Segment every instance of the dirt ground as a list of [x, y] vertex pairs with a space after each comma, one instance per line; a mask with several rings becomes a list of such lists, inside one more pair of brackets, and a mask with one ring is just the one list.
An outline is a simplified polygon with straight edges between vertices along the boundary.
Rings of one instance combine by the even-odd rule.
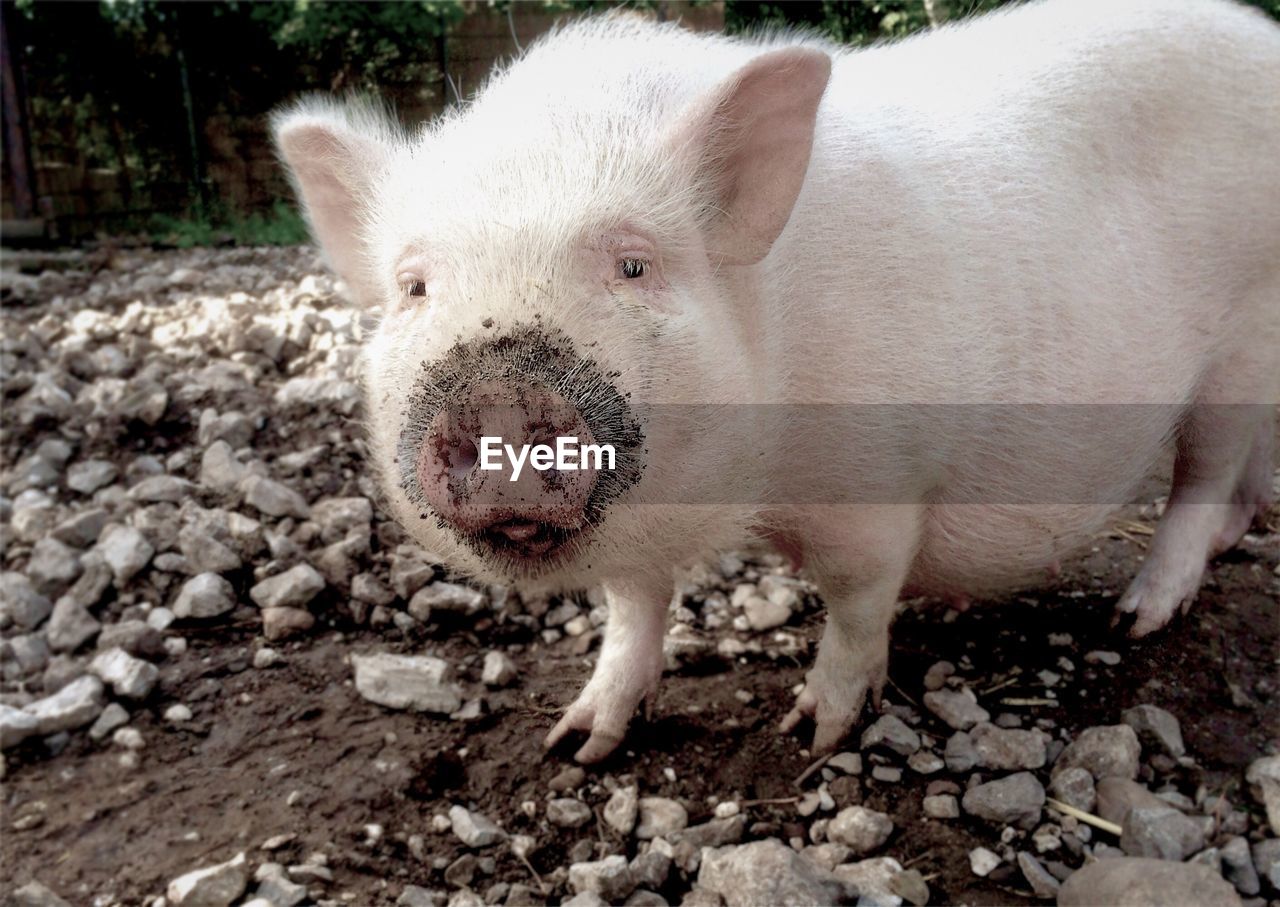
[[[571, 860], [637, 850], [599, 820], [577, 831], [557, 828], [522, 811], [524, 801], [542, 802], [573, 751], [544, 753], [541, 739], [587, 678], [598, 647], [597, 631], [546, 642], [539, 623], [516, 606], [442, 620], [405, 634], [355, 621], [340, 590], [329, 590], [310, 606], [319, 621], [309, 633], [272, 645], [283, 656], [274, 668], [253, 668], [253, 653], [264, 645], [260, 617], [245, 595], [257, 577], [249, 565], [228, 575], [242, 603], [221, 622], [178, 621], [171, 630], [187, 639], [187, 651], [164, 661], [159, 686], [129, 720], [146, 742], [136, 766], [121, 763], [120, 750], [75, 733], [56, 756], [35, 738], [5, 753], [0, 891], [37, 879], [75, 904], [141, 904], [183, 873], [248, 850], [251, 860], [296, 863], [317, 852], [325, 854], [334, 879], [311, 884], [312, 896], [360, 904], [394, 903], [406, 884], [445, 890], [444, 868], [469, 850], [453, 834], [432, 830], [432, 818], [461, 803], [538, 840], [528, 867], [503, 848], [493, 848], [471, 887], [482, 893], [496, 882], [551, 885], [550, 903], [564, 896], [562, 868]], [[887, 699], [924, 715], [920, 731], [940, 749], [950, 731], [921, 708], [924, 672], [939, 659], [954, 662], [990, 710], [1050, 721], [1055, 737], [1118, 721], [1123, 709], [1149, 701], [1178, 716], [1194, 766], [1180, 766], [1168, 779], [1191, 798], [1200, 787], [1260, 814], [1243, 787], [1243, 768], [1263, 754], [1280, 752], [1278, 571], [1280, 538], [1275, 524], [1214, 564], [1194, 608], [1165, 631], [1135, 644], [1108, 628], [1114, 602], [1141, 561], [1151, 508], [1148, 500], [1118, 516], [1125, 530], [1102, 537], [1047, 588], [953, 612], [934, 601], [911, 601], [895, 624]], [[804, 837], [811, 820], [798, 818], [794, 799], [817, 782], [794, 783], [809, 763], [802, 741], [776, 732], [810, 661], [822, 626], [820, 605], [809, 595], [785, 629], [800, 645], [774, 645], [772, 633], [754, 634], [765, 644], [733, 659], [715, 653], [719, 637], [754, 635], [688, 624], [709, 645], [668, 673], [653, 720], [634, 723], [623, 746], [605, 763], [588, 769], [585, 798], [599, 816], [607, 777], [686, 804], [691, 825], [710, 819], [715, 802], [736, 799], [748, 816], [747, 839]], [[892, 816], [896, 829], [882, 852], [924, 875], [933, 903], [1022, 904], [1034, 900], [1025, 881], [1008, 864], [984, 880], [970, 871], [968, 852], [978, 846], [998, 848], [998, 834], [967, 816], [944, 822], [923, 817], [921, 802], [932, 778], [907, 771], [898, 783], [871, 780], [868, 768], [860, 783], [838, 788], [837, 809], [858, 801]], [[484, 693], [484, 713], [471, 721], [390, 711], [362, 698], [354, 689], [350, 656], [372, 651], [437, 654], [455, 665], [466, 689], [478, 691], [482, 654], [504, 649], [520, 668], [513, 685]], [[125, 449], [116, 436], [81, 441], [80, 457], [96, 450], [119, 459], [194, 443], [194, 409], [145, 427], [131, 422]], [[300, 486], [327, 485], [329, 494], [357, 493], [359, 461], [338, 447], [314, 484], [303, 471]], [[324, 414], [297, 412], [256, 441], [261, 457], [283, 452], [290, 433], [311, 431]], [[7, 465], [59, 430], [57, 422], [40, 421], [6, 436]], [[661, 895], [678, 904], [691, 883], [674, 870]], [[176, 725], [161, 716], [175, 702], [191, 707], [193, 719]], [[109, 595], [99, 609], [105, 623], [130, 605]], [[1084, 659], [1096, 649], [1120, 654], [1114, 667]], [[27, 305], [7, 315], [29, 325], [39, 313]], [[269, 855], [258, 849], [264, 840], [291, 836]], [[1045, 669], [1064, 675], [1046, 695]], [[697, 616], [702, 597], [693, 594], [683, 604]]]

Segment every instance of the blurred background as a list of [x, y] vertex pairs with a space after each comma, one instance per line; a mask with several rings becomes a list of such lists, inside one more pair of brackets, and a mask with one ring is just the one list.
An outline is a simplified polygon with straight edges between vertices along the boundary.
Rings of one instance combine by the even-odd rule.
[[[428, 119], [477, 90], [494, 63], [513, 56], [561, 18], [625, 6], [662, 20], [680, 20], [692, 28], [740, 33], [775, 25], [809, 28], [853, 45], [888, 39], [1000, 6], [1007, 0], [902, 0], [762, 2], [751, 0], [650, 0], [646, 2], [512, 2], [508, 0], [405, 0], [401, 2], [237, 2], [165, 2], [161, 0], [111, 0], [67, 3], [3, 0], [3, 237], [6, 242], [75, 243], [111, 236], [164, 246], [296, 243], [306, 236], [265, 132], [268, 111], [302, 92], [355, 90], [373, 92], [392, 104], [407, 123]], [[1252, 0], [1279, 19], [1280, 0]]]

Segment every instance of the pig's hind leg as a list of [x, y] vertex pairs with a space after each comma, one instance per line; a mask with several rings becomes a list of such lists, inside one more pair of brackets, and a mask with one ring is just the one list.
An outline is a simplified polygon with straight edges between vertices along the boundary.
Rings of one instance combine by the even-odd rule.
[[1129, 613], [1136, 617], [1129, 635], [1139, 638], [1165, 626], [1179, 609], [1185, 614], [1197, 594], [1208, 560], [1235, 545], [1253, 520], [1264, 514], [1270, 502], [1273, 411], [1270, 405], [1202, 404], [1192, 407], [1180, 428], [1172, 491], [1143, 566], [1117, 605], [1117, 620]]
[[643, 700], [651, 701], [656, 695], [664, 664], [663, 643], [670, 590], [657, 588], [657, 584], [611, 585], [604, 586], [608, 615], [601, 652], [591, 679], [545, 740], [545, 747], [551, 748], [574, 731], [588, 733], [588, 739], [577, 751], [574, 758], [581, 763], [595, 763], [607, 757], [623, 740], [630, 720]]
[[813, 667], [807, 674], [805, 686], [780, 728], [785, 733], [794, 730], [805, 717], [816, 723], [812, 753], [817, 756], [834, 750], [857, 721], [869, 691], [877, 703], [887, 676], [890, 628], [900, 593], [918, 549], [924, 511], [917, 506], [897, 505], [844, 509], [810, 519], [822, 534], [805, 542], [806, 559], [827, 607], [827, 621]]

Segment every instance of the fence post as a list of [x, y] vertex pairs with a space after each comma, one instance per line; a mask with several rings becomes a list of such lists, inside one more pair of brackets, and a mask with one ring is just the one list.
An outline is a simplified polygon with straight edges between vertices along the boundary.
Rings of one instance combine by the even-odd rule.
[[35, 217], [35, 182], [31, 161], [26, 112], [25, 94], [12, 53], [11, 23], [15, 14], [13, 3], [0, 3], [0, 55], [2, 70], [0, 77], [3, 82], [3, 149], [8, 162], [11, 184], [11, 198], [17, 219], [30, 219]]

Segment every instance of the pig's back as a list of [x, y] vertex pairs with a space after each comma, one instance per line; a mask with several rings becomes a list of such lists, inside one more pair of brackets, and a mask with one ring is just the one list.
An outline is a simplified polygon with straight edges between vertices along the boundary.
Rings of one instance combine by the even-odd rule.
[[[1280, 402], [1280, 102], [1280, 29], [1254, 12], [1227, 3], [1178, 1], [1128, 4], [1050, 3], [1024, 8], [896, 45], [848, 54], [835, 69], [804, 194], [774, 253], [765, 296], [787, 298], [786, 317], [808, 308], [803, 331], [776, 323], [774, 359], [803, 365], [787, 372], [786, 401], [962, 405], [951, 420], [941, 408], [908, 423], [932, 426], [903, 445], [917, 460], [887, 464], [859, 458], [857, 431], [844, 440], [850, 460], [832, 475], [861, 475], [876, 468], [917, 470], [930, 515], [914, 583], [934, 591], [987, 592], [1024, 578], [1087, 541], [1138, 488], [1166, 452], [1187, 403], [1201, 395], [1205, 378], [1239, 355], [1259, 377], [1239, 385], [1236, 402]], [[1090, 409], [1059, 404], [1130, 404]]]

